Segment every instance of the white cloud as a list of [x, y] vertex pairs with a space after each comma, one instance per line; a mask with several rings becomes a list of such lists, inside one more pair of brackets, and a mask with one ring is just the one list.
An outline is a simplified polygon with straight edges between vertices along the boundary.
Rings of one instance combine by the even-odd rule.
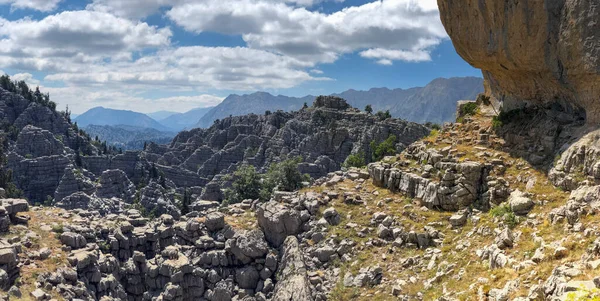
[[393, 60], [399, 60], [409, 62], [417, 62], [430, 61], [431, 59], [430, 53], [428, 51], [420, 49], [415, 49], [410, 51], [400, 50], [393, 50], [387, 49], [377, 48], [360, 52], [360, 56], [367, 58], [376, 59], [378, 60], [378, 63], [385, 65], [391, 65]]
[[266, 0], [206, 0], [201, 3], [185, 3], [176, 5], [166, 13], [173, 22], [189, 31], [198, 33], [207, 31], [233, 35], [241, 35], [251, 48], [263, 49], [316, 63], [327, 63], [335, 61], [341, 54], [368, 49], [378, 48], [415, 53], [412, 55], [398, 56], [387, 58], [398, 60], [410, 60], [420, 52], [429, 52], [429, 48], [440, 43], [447, 35], [440, 21], [436, 0], [381, 0], [355, 7], [349, 7], [329, 15], [307, 10], [301, 7], [293, 7], [280, 2], [276, 3]]
[[19, 73], [12, 76], [11, 75], [11, 79], [15, 81], [24, 81], [31, 87], [39, 86], [40, 82], [37, 78], [36, 80], [33, 75], [29, 73]]
[[[221, 101], [220, 97], [204, 94], [208, 90], [231, 90], [248, 91], [291, 88], [308, 81], [329, 80], [318, 67], [319, 64], [335, 62], [342, 54], [357, 53], [382, 65], [391, 65], [396, 61], [420, 62], [430, 60], [430, 51], [446, 37], [437, 12], [436, 0], [381, 0], [329, 14], [322, 13], [312, 7], [329, 0], [94, 0], [82, 11], [65, 11], [37, 20], [29, 18], [13, 21], [0, 18], [0, 67], [21, 72], [15, 76], [34, 85], [47, 85], [51, 82], [62, 87], [46, 87], [54, 100], [62, 104], [68, 102], [75, 113], [97, 105], [141, 111], [152, 111], [176, 108], [181, 111]], [[214, 32], [242, 37], [247, 47], [233, 47], [178, 46], [178, 41], [172, 42], [173, 35], [170, 28], [153, 26], [140, 20], [161, 11], [177, 25], [191, 32]], [[37, 3], [39, 10], [53, 10], [61, 0], [0, 0], [17, 8], [28, 3]], [[147, 95], [156, 92], [160, 95], [198, 95], [166, 97], [154, 100], [141, 96], [141, 90]], [[39, 71], [45, 75], [41, 82], [30, 74]]]
[[200, 94], [192, 96], [178, 96], [158, 98], [149, 98], [138, 95], [131, 91], [101, 87], [66, 87], [62, 88], [42, 87], [43, 92], [49, 92], [53, 101], [58, 101], [58, 108], [62, 110], [67, 104], [72, 112], [80, 114], [93, 107], [102, 106], [115, 109], [128, 110], [145, 113], [149, 113], [162, 110], [185, 112], [200, 107], [213, 106], [221, 102], [224, 98], [219, 96], [204, 94]]
[[[110, 13], [122, 17], [134, 19], [142, 19], [159, 12], [161, 8], [169, 8], [177, 6], [191, 4], [189, 5], [203, 4], [206, 0], [129, 0], [125, 1], [121, 0], [92, 0], [94, 1], [86, 6], [86, 10], [91, 10]], [[303, 7], [311, 7], [317, 4], [329, 1], [339, 2], [343, 2], [346, 0], [263, 0], [271, 4], [278, 3], [288, 3], [292, 5]]]
[[46, 58], [54, 56], [61, 57], [71, 57], [79, 55], [86, 56], [97, 56], [108, 57], [126, 52], [140, 50], [144, 48], [166, 46], [170, 44], [170, 38], [172, 34], [169, 28], [159, 29], [142, 22], [134, 22], [105, 13], [85, 11], [69, 11], [49, 16], [39, 21], [28, 19], [23, 19], [16, 21], [8, 21], [0, 18], [0, 36], [7, 37], [0, 47], [0, 53], [21, 53], [25, 57], [41, 57]]
[[56, 9], [58, 5], [63, 0], [0, 0], [0, 5], [5, 4], [10, 4], [12, 10], [21, 9], [31, 9], [46, 12], [52, 11]]
[[288, 57], [264, 51], [240, 47], [233, 48], [192, 46], [167, 49], [132, 62], [122, 62], [104, 65], [98, 64], [91, 68], [87, 65], [76, 66], [75, 72], [59, 72], [46, 76], [45, 80], [52, 81], [61, 81], [74, 86], [113, 85], [126, 85], [131, 87], [135, 86], [146, 89], [156, 89], [160, 87], [168, 89], [220, 89], [249, 91], [273, 88], [291, 88], [302, 82], [313, 80], [326, 80], [326, 78], [314, 78], [304, 68], [312, 67], [311, 63], [304, 62]]

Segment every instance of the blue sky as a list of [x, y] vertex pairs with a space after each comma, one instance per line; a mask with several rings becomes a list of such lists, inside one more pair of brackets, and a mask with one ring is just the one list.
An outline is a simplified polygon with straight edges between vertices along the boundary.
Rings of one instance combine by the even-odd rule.
[[0, 0], [0, 70], [33, 85], [40, 85], [61, 107], [68, 104], [73, 112], [79, 113], [96, 106], [101, 106], [147, 112], [166, 110], [183, 112], [193, 108], [214, 105], [231, 93], [242, 94], [259, 90], [277, 94], [296, 96], [336, 93], [349, 89], [365, 90], [373, 87], [406, 88], [425, 85], [436, 77], [481, 76], [480, 71], [471, 67], [457, 55], [440, 22], [435, 0], [384, 0], [378, 1], [338, 0], [22, 0]]

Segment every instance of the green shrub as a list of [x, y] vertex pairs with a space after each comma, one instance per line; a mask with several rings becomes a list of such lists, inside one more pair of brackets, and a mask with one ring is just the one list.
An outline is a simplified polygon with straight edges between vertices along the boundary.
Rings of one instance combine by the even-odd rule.
[[365, 166], [366, 165], [365, 160], [365, 156], [364, 152], [360, 152], [356, 154], [352, 154], [347, 157], [343, 165], [343, 166], [347, 168], [354, 167], [361, 168]]
[[389, 110], [384, 111], [386, 112], [380, 111], [379, 110], [376, 114], [377, 117], [382, 121], [388, 119], [392, 117]]
[[301, 183], [310, 181], [310, 177], [306, 174], [301, 174], [298, 168], [298, 164], [304, 160], [299, 156], [295, 158], [288, 159], [279, 163], [271, 164], [263, 182], [263, 185], [267, 190], [276, 188], [283, 191], [294, 191], [303, 187]]
[[489, 214], [493, 217], [501, 217], [508, 213], [509, 212], [511, 212], [510, 207], [507, 205], [509, 204], [503, 203], [505, 204], [501, 204], [493, 208], [489, 211]]
[[59, 224], [52, 226], [52, 230], [54, 233], [61, 234], [64, 232], [64, 228], [63, 224]]
[[499, 116], [494, 116], [492, 120], [492, 126], [494, 129], [498, 129], [502, 127], [503, 126], [503, 122], [497, 117]]
[[470, 102], [461, 106], [461, 115], [464, 116], [469, 115], [471, 116], [476, 114], [478, 110], [478, 104], [474, 102]]
[[260, 198], [261, 184], [261, 177], [256, 171], [255, 167], [251, 165], [243, 165], [233, 173], [233, 180], [232, 187], [225, 191], [225, 196], [229, 204], [239, 203], [245, 199], [256, 199]]
[[490, 215], [494, 217], [502, 217], [504, 221], [504, 222], [508, 227], [512, 229], [513, 228], [519, 223], [518, 219], [507, 203], [504, 203], [493, 208], [489, 211]]
[[396, 154], [396, 150], [395, 143], [397, 138], [395, 135], [391, 134], [387, 139], [382, 142], [378, 144], [374, 141], [370, 142], [370, 146], [372, 154], [372, 161], [380, 161], [383, 157]]

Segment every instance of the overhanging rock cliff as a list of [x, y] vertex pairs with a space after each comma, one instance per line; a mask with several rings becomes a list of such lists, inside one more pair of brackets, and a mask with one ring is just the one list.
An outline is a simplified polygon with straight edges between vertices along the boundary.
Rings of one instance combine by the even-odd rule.
[[600, 52], [600, 23], [598, 19], [600, 9], [595, 1], [512, 1], [438, 0], [442, 21], [458, 53], [474, 67], [482, 69], [485, 80], [486, 93], [508, 110], [519, 108], [529, 104], [546, 106], [560, 104], [561, 109], [585, 117], [588, 123], [600, 123], [600, 63], [598, 59]]

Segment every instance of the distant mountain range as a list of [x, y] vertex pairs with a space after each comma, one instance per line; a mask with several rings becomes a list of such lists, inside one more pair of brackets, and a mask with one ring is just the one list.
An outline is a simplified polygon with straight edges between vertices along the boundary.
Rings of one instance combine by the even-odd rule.
[[[353, 106], [362, 110], [369, 103], [375, 111], [384, 110], [389, 110], [392, 116], [410, 121], [423, 123], [428, 122], [440, 123], [454, 121], [457, 101], [475, 99], [479, 93], [483, 93], [483, 79], [476, 77], [463, 77], [459, 78], [439, 78], [434, 80], [426, 86], [406, 89], [373, 88], [367, 91], [350, 90], [334, 95], [344, 98]], [[280, 95], [276, 96], [263, 92], [257, 92], [252, 94], [242, 95], [231, 95], [218, 105], [204, 115], [196, 125], [196, 127], [204, 128], [209, 127], [217, 120], [232, 116], [246, 115], [251, 113], [262, 114], [267, 110], [274, 111], [280, 110], [289, 111], [300, 109], [304, 103], [312, 104], [315, 97], [311, 95], [299, 98]]]
[[157, 130], [161, 132], [178, 132], [187, 129], [192, 129], [204, 115], [214, 107], [198, 108], [184, 113], [180, 113], [167, 111], [162, 111], [146, 114], [125, 110], [117, 110], [100, 107], [96, 107], [72, 119], [81, 127], [86, 127], [90, 125], [109, 126], [130, 126], [136, 128], [148, 128]]
[[157, 111], [159, 112], [147, 113], [146, 115], [157, 121], [167, 118], [173, 115], [178, 114], [178, 112], [168, 111]]
[[176, 113], [169, 116], [163, 119], [158, 120], [161, 124], [171, 129], [178, 131], [193, 128], [205, 114], [213, 109], [215, 107], [207, 107], [205, 108], [200, 108], [194, 109], [184, 113]]
[[74, 121], [81, 127], [86, 127], [90, 125], [105, 125], [114, 126], [119, 125], [132, 126], [142, 128], [150, 128], [162, 131], [170, 131], [172, 130], [146, 115], [141, 113], [131, 111], [110, 109], [101, 107], [97, 107], [91, 109], [75, 118]]
[[[240, 95], [231, 95], [218, 105], [214, 107], [194, 109], [185, 113], [163, 111], [147, 114], [130, 111], [116, 110], [99, 107], [90, 110], [74, 118], [80, 127], [86, 127], [90, 125], [113, 126], [130, 126], [138, 128], [150, 128], [162, 132], [178, 132], [185, 129], [209, 127], [217, 120], [232, 116], [238, 116], [252, 113], [263, 114], [267, 111], [292, 111], [300, 109], [306, 103], [310, 106], [316, 97], [311, 95], [301, 97], [275, 96], [265, 92], [257, 92], [252, 94]], [[392, 116], [410, 121], [423, 123], [428, 122], [440, 123], [454, 121], [457, 101], [462, 100], [475, 99], [479, 93], [483, 93], [483, 79], [476, 77], [458, 77], [454, 78], [437, 78], [424, 87], [419, 87], [403, 89], [374, 88], [367, 91], [348, 90], [334, 95], [344, 98], [353, 106], [362, 110], [365, 106], [370, 104], [375, 112], [389, 110]]]
[[83, 128], [92, 138], [98, 137], [99, 141], [105, 141], [109, 144], [125, 150], [142, 150], [146, 142], [154, 142], [160, 144], [168, 144], [176, 134], [175, 132], [164, 132], [151, 128], [147, 128], [123, 125], [117, 125], [113, 126], [105, 125], [89, 125]]

